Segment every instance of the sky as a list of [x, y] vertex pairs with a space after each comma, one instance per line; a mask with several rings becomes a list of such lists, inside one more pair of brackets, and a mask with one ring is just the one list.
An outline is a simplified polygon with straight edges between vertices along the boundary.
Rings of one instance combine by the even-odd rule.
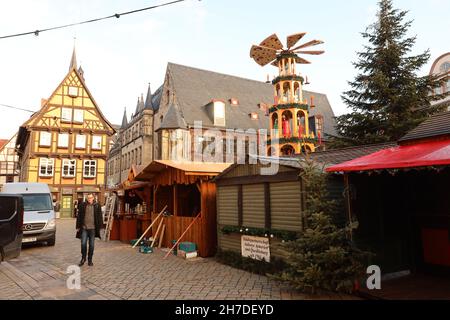
[[[352, 62], [356, 61], [356, 52], [361, 51], [365, 43], [360, 34], [376, 19], [377, 0], [271, 0], [188, 0], [181, 3], [106, 21], [42, 33], [38, 37], [31, 35], [0, 40], [0, 103], [37, 111], [42, 98], [48, 98], [67, 74], [74, 44], [76, 44], [78, 63], [82, 65], [87, 85], [98, 105], [111, 123], [120, 125], [125, 107], [129, 117], [135, 109], [137, 98], [147, 91], [148, 82], [154, 91], [162, 84], [168, 62], [176, 63], [256, 80], [265, 81], [268, 74], [272, 78], [278, 71], [272, 66], [260, 67], [249, 56], [250, 47], [275, 32], [284, 44], [287, 35], [299, 32], [308, 32], [303, 41], [318, 39], [325, 41], [323, 45], [314, 48], [326, 50], [324, 55], [307, 57], [313, 64], [302, 65], [300, 70], [312, 82], [305, 90], [326, 93], [336, 116], [348, 112], [340, 97], [356, 74]], [[100, 17], [162, 3], [169, 0], [0, 0], [0, 36], [29, 31]], [[448, 17], [450, 10], [450, 0], [394, 0], [394, 7], [409, 11], [407, 18], [414, 21], [408, 35], [418, 36], [412, 55], [430, 49], [431, 59], [419, 72], [427, 75], [433, 61], [442, 54], [450, 51], [448, 39], [450, 24]], [[0, 138], [10, 138], [31, 114], [25, 111], [13, 110], [0, 106]]]

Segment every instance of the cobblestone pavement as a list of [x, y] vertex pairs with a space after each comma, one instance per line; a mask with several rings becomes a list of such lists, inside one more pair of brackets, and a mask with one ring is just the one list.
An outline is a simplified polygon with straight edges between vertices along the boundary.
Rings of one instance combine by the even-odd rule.
[[308, 299], [354, 299], [353, 297], [337, 295], [311, 296], [298, 293], [275, 281], [218, 263], [213, 258], [185, 260], [172, 255], [164, 260], [165, 251], [157, 250], [151, 254], [140, 254], [129, 245], [117, 241], [105, 242], [97, 239], [94, 258], [94, 266], [90, 267], [86, 265], [81, 268], [81, 290], [68, 290], [66, 283], [69, 275], [65, 272], [69, 266], [78, 264], [80, 257], [80, 241], [75, 238], [75, 220], [71, 219], [57, 221], [57, 238], [55, 247], [37, 245], [24, 247], [19, 258], [0, 264], [0, 299], [38, 299], [101, 300], [143, 299], [170, 300], [184, 299], [195, 300], [222, 300], [249, 299], [253, 300]]

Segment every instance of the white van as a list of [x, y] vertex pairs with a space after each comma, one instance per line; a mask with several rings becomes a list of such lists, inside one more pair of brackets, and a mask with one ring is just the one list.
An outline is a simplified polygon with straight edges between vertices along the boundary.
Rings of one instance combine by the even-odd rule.
[[19, 194], [23, 196], [24, 213], [23, 230], [23, 236], [22, 243], [30, 243], [45, 242], [50, 246], [54, 246], [56, 238], [56, 226], [55, 213], [52, 201], [52, 196], [49, 188], [47, 184], [39, 183], [8, 183], [3, 185], [3, 192], [9, 194]]

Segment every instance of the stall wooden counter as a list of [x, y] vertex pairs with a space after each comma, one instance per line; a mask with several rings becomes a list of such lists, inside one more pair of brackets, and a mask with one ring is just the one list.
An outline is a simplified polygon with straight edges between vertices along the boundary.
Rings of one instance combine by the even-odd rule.
[[153, 235], [157, 237], [161, 235], [157, 233], [159, 227], [162, 238], [160, 242], [162, 247], [171, 248], [174, 240], [196, 243], [200, 257], [210, 257], [215, 255], [217, 244], [216, 203], [216, 187], [212, 179], [232, 164], [226, 163], [183, 162], [168, 160], [156, 160], [149, 164], [135, 176], [135, 182], [147, 183], [152, 186], [151, 192], [148, 203], [153, 205], [146, 210], [152, 211], [152, 221], [155, 221], [161, 211], [166, 208], [164, 216], [161, 221], [156, 221], [152, 228]]
[[110, 235], [110, 239], [108, 240], [120, 240], [120, 222], [118, 218], [114, 217], [114, 219], [112, 225]]
[[120, 237], [119, 235], [119, 240], [123, 242], [128, 243], [132, 240], [137, 238], [137, 215], [133, 214], [120, 214], [119, 217], [119, 230]]

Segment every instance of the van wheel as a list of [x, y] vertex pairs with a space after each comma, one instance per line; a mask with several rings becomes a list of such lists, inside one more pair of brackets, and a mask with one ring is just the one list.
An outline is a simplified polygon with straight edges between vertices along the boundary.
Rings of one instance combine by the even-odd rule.
[[54, 246], [56, 241], [56, 237], [55, 237], [51, 238], [51, 239], [47, 241], [47, 245], [50, 246]]

